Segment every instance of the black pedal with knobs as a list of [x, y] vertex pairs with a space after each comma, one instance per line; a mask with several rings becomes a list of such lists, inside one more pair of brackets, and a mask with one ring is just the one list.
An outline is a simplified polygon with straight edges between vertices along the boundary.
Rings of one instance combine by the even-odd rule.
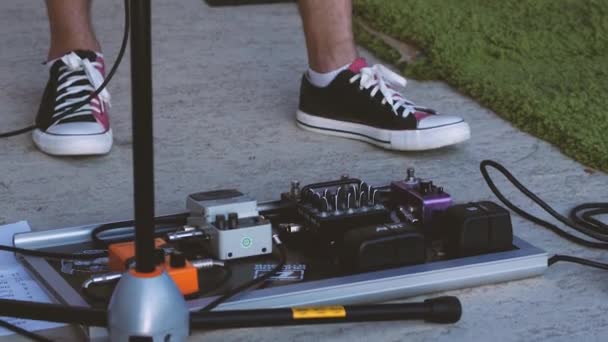
[[310, 232], [317, 237], [318, 242], [333, 244], [337, 240], [341, 240], [345, 232], [353, 228], [388, 222], [390, 214], [389, 209], [381, 202], [382, 190], [371, 186], [358, 179], [344, 178], [340, 180], [313, 184], [302, 188], [300, 200], [297, 204], [297, 212], [304, 220]]

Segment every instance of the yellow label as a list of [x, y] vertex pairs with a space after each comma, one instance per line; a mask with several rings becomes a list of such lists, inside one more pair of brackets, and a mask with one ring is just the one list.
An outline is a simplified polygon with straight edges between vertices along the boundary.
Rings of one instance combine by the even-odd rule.
[[293, 316], [294, 319], [308, 319], [331, 318], [346, 318], [346, 309], [342, 306], [326, 306], [324, 307], [319, 307], [297, 308], [292, 308]]

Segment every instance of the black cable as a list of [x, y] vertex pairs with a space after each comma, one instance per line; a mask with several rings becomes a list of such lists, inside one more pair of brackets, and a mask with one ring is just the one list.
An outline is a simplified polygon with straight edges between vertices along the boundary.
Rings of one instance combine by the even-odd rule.
[[185, 299], [188, 300], [200, 298], [205, 296], [210, 293], [214, 292], [223, 286], [229, 281], [232, 276], [232, 271], [228, 265], [221, 268], [223, 275], [221, 279], [211, 286], [207, 290], [203, 291], [199, 291], [193, 294], [185, 296]]
[[[208, 285], [209, 289], [204, 291], [199, 291], [196, 293], [185, 296], [185, 299], [188, 300], [200, 298], [220, 288], [228, 282], [232, 275], [232, 270], [227, 266], [220, 268], [223, 274], [220, 280], [216, 282], [213, 286], [209, 286]], [[97, 303], [101, 303], [108, 304], [111, 297], [100, 295], [93, 290], [95, 286], [82, 286], [81, 291], [85, 298]], [[97, 286], [115, 286], [118, 280], [118, 278], [116, 281], [100, 284]]]
[[[483, 160], [480, 165], [481, 172], [486, 182], [492, 191], [501, 202], [521, 216], [539, 225], [544, 226], [562, 237], [579, 244], [589, 247], [595, 248], [608, 249], [608, 231], [600, 227], [596, 227], [593, 225], [577, 223], [560, 214], [524, 186], [502, 165], [494, 161], [488, 160]], [[571, 234], [553, 224], [548, 222], [533, 215], [516, 206], [505, 197], [498, 189], [489, 175], [487, 169], [489, 167], [493, 167], [501, 173], [517, 188], [527, 197], [543, 208], [547, 212], [552, 216], [569, 227], [589, 237], [603, 242], [590, 241]], [[588, 208], [589, 204], [574, 208], [573, 211], [580, 207]], [[608, 207], [608, 203], [599, 203], [603, 206]], [[598, 206], [593, 208], [599, 208]]]
[[[129, 33], [129, 19], [130, 9], [129, 0], [124, 0], [125, 15], [123, 36], [121, 46], [115, 62], [104, 81], [99, 87], [84, 100], [79, 103], [74, 105], [62, 115], [69, 115], [74, 113], [85, 105], [89, 103], [105, 89], [113, 77], [121, 62], [125, 52], [128, 41]], [[8, 132], [0, 133], [0, 138], [5, 138], [23, 134], [39, 127], [35, 125], [34, 125]]]
[[85, 260], [93, 260], [98, 258], [107, 256], [107, 252], [103, 252], [92, 254], [75, 254], [69, 253], [49, 252], [27, 249], [4, 245], [0, 245], [0, 251], [5, 251], [17, 253], [24, 255], [53, 259]]
[[[218, 289], [225, 285], [230, 279], [232, 276], [232, 272], [231, 268], [227, 265], [225, 265], [222, 269], [222, 270], [224, 274], [221, 280], [214, 284], [213, 289]], [[204, 295], [205, 293], [201, 294]]]
[[118, 283], [119, 279], [115, 280], [110, 282], [99, 284], [90, 284], [93, 286], [81, 286], [80, 290], [86, 299], [88, 299], [93, 302], [98, 303], [102, 303], [108, 305], [112, 295], [106, 296], [100, 295], [93, 290], [96, 287], [110, 286], [114, 286]]
[[278, 271], [282, 270], [286, 262], [287, 255], [284, 246], [280, 243], [276, 243], [277, 249], [279, 250], [280, 256], [279, 263], [269, 272], [259, 277], [245, 283], [235, 288], [230, 290], [209, 303], [206, 306], [199, 310], [199, 312], [206, 312], [212, 310], [222, 303], [234, 296], [252, 287], [263, 283], [270, 278], [275, 275]]
[[0, 326], [16, 333], [29, 339], [33, 341], [42, 342], [52, 342], [52, 340], [38, 334], [31, 332], [28, 331], [18, 326], [12, 324], [4, 320], [0, 320]]
[[[81, 254], [39, 251], [39, 250], [26, 249], [7, 245], [0, 245], [0, 251], [12, 252], [30, 256], [54, 259], [85, 260], [93, 260], [98, 258], [107, 256], [107, 252], [103, 252], [91, 254]], [[133, 224], [133, 220], [130, 221], [123, 221], [100, 225], [100, 226], [92, 230], [92, 239], [98, 245], [102, 244], [105, 249], [105, 241], [97, 236], [101, 233], [109, 230], [126, 228]], [[184, 223], [188, 213], [186, 213], [163, 216], [155, 218], [157, 224], [180, 224]], [[168, 232], [160, 228], [155, 234], [162, 236]]]
[[549, 266], [553, 265], [554, 263], [562, 261], [563, 262], [568, 262], [575, 263], [587, 266], [601, 269], [608, 270], [608, 263], [602, 263], [587, 259], [570, 256], [564, 255], [555, 255], [550, 258], [548, 262]]
[[[509, 208], [521, 216], [532, 222], [549, 229], [560, 236], [568, 240], [587, 247], [603, 249], [608, 249], [608, 226], [604, 223], [592, 217], [598, 215], [608, 214], [608, 203], [588, 203], [577, 206], [570, 211], [570, 219], [560, 214], [545, 202], [519, 182], [503, 165], [491, 160], [483, 160], [480, 165], [480, 170], [484, 179], [496, 197]], [[529, 213], [518, 207], [508, 200], [498, 189], [488, 173], [488, 167], [492, 167], [501, 173], [518, 189], [527, 197], [537, 204], [553, 217], [569, 227], [586, 236], [600, 241], [591, 241], [574, 235], [549, 222], [544, 220]], [[555, 255], [549, 259], [549, 265], [562, 261], [577, 263], [584, 265], [608, 270], [608, 264], [598, 262], [586, 259], [562, 255]]]
[[106, 327], [108, 323], [107, 318], [108, 314], [106, 310], [96, 309], [86, 307], [70, 306], [58, 304], [45, 303], [8, 299], [0, 299], [0, 316], [4, 316], [27, 319], [45, 321], [75, 324], [80, 324], [90, 326], [95, 326]]
[[[107, 240], [100, 237], [101, 233], [117, 229], [122, 229], [130, 227], [133, 231], [134, 229], [135, 220], [128, 220], [126, 221], [122, 221], [105, 224], [98, 226], [91, 233], [91, 237], [94, 244], [97, 248], [107, 248], [108, 242], [118, 242], [123, 241], [122, 239], [118, 240]], [[168, 227], [155, 227], [158, 225], [184, 225], [189, 214], [186, 212], [184, 213], [176, 214], [156, 217], [154, 218], [155, 230], [155, 237], [162, 237], [169, 231], [164, 229]]]
[[3, 133], [0, 133], [0, 138], [6, 138], [19, 135], [33, 130], [37, 128], [37, 126], [36, 125], [32, 125], [27, 127], [26, 127], [12, 131], [7, 132]]
[[587, 226], [591, 229], [602, 230], [608, 232], [608, 225], [592, 217], [598, 215], [608, 214], [608, 203], [594, 202], [596, 203], [588, 203], [579, 205], [573, 208], [570, 213], [570, 219], [575, 222], [581, 225]]
[[95, 303], [102, 303], [107, 305], [109, 303], [110, 297], [106, 296], [102, 296], [97, 294], [92, 291], [90, 287], [86, 287], [88, 288], [81, 288], [82, 293], [85, 298]]

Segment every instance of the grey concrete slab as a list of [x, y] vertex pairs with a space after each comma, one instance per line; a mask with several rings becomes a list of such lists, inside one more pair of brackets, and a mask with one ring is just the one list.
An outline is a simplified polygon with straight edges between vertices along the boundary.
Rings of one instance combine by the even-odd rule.
[[[473, 137], [467, 144], [426, 153], [397, 153], [380, 150], [364, 143], [312, 134], [298, 129], [293, 122], [298, 98], [299, 78], [306, 65], [304, 41], [295, 5], [280, 5], [210, 9], [200, 0], [153, 2], [155, 120], [157, 213], [181, 212], [188, 192], [235, 186], [262, 200], [275, 198], [294, 178], [306, 182], [323, 180], [347, 173], [379, 183], [402, 177], [406, 167], [413, 166], [446, 187], [458, 201], [493, 199], [478, 170], [478, 162], [489, 157], [504, 163], [532, 189], [563, 212], [579, 202], [606, 200], [607, 174], [590, 172], [546, 143], [517, 130], [491, 112], [441, 82], [410, 82], [406, 92], [409, 98], [437, 109], [462, 114], [471, 124]], [[324, 340], [349, 341], [427, 341], [476, 340], [480, 341], [603, 340], [608, 332], [607, 309], [608, 273], [566, 264], [554, 266], [541, 278], [449, 292], [460, 297], [465, 308], [461, 322], [448, 326], [413, 323], [383, 323], [235, 330], [197, 333], [191, 340], [218, 341], [301, 341]], [[0, 141], [0, 223], [27, 219], [36, 230], [132, 217], [132, 204], [129, 63], [126, 59], [110, 87], [114, 102], [111, 111], [115, 142], [112, 154], [99, 158], [54, 159], [37, 151], [28, 135]], [[39, 1], [0, 1], [0, 112], [2, 131], [32, 123], [47, 76], [46, 70], [41, 64], [46, 54], [48, 36], [44, 5]], [[114, 61], [122, 31], [122, 1], [94, 1], [95, 24], [109, 63]], [[606, 260], [606, 252], [585, 249], [564, 241], [552, 234], [515, 216], [514, 221], [516, 234], [548, 251]], [[531, 204], [509, 187], [505, 192], [526, 207]]]

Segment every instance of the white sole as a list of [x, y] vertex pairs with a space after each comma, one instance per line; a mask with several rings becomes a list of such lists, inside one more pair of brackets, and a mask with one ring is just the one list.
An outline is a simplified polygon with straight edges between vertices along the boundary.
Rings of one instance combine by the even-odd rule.
[[407, 151], [419, 151], [435, 149], [460, 143], [470, 139], [470, 126], [464, 121], [433, 128], [413, 130], [389, 130], [376, 128], [360, 124], [330, 119], [308, 114], [298, 110], [296, 115], [297, 125], [302, 129], [323, 134], [348, 138], [367, 142], [374, 145], [390, 150]]
[[109, 153], [111, 149], [113, 140], [113, 135], [111, 129], [104, 133], [87, 135], [58, 135], [46, 133], [37, 128], [32, 134], [34, 143], [43, 152], [50, 155], [59, 156], [73, 156], [96, 155], [103, 155]]

